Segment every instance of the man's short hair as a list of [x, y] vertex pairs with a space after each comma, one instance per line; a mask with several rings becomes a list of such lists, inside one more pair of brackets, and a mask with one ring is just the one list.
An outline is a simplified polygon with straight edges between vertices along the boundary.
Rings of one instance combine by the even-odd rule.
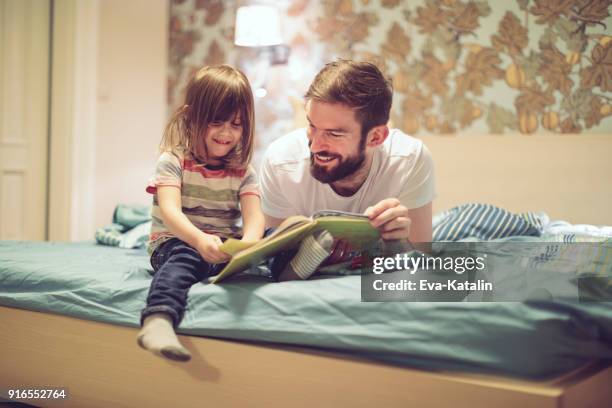
[[361, 125], [362, 140], [373, 127], [386, 124], [389, 120], [389, 116], [392, 102], [392, 88], [391, 81], [385, 78], [381, 71], [373, 63], [340, 59], [334, 62], [328, 63], [316, 76], [305, 95], [306, 100], [313, 100], [328, 103], [341, 103], [355, 109], [356, 119]]

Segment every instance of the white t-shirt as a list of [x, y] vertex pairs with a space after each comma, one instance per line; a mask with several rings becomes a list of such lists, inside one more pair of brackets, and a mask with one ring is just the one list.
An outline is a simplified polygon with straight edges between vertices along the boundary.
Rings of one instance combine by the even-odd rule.
[[410, 209], [420, 207], [432, 201], [435, 197], [434, 172], [433, 160], [428, 150], [420, 140], [409, 136], [396, 129], [391, 129], [388, 137], [383, 144], [374, 151], [372, 165], [366, 181], [353, 196], [345, 197], [337, 194], [330, 186], [313, 178], [310, 172], [310, 153], [305, 127], [294, 131], [274, 141], [267, 150], [263, 160], [261, 172], [262, 205], [264, 213], [275, 218], [283, 219], [293, 215], [310, 216], [318, 210], [335, 210], [362, 213], [369, 207], [386, 198], [398, 198], [403, 205]]

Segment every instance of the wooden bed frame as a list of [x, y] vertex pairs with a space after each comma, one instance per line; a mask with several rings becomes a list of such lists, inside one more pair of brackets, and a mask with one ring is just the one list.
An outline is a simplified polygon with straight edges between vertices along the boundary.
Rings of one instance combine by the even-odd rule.
[[530, 381], [483, 375], [443, 372], [430, 372], [384, 364], [340, 354], [309, 349], [228, 341], [199, 337], [181, 336], [181, 341], [195, 356], [189, 363], [176, 363], [152, 355], [136, 346], [136, 329], [83, 320], [57, 315], [4, 307], [0, 307], [0, 319], [2, 326], [0, 333], [0, 384], [3, 393], [12, 388], [68, 388], [68, 399], [59, 401], [43, 400], [23, 401], [34, 405], [76, 407], [114, 407], [261, 406], [272, 407], [281, 406], [310, 407], [314, 406], [387, 407], [533, 407], [594, 408], [608, 406], [612, 400], [612, 366], [594, 362], [561, 377], [546, 381]]

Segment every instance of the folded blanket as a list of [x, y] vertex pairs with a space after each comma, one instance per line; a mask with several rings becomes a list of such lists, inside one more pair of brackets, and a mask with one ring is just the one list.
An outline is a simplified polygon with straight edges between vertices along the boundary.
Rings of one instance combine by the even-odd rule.
[[151, 224], [150, 206], [140, 205], [131, 205], [119, 204], [114, 210], [112, 224], [97, 229], [95, 235], [96, 242], [103, 245], [114, 246], [125, 248], [140, 248], [145, 246], [148, 240]]

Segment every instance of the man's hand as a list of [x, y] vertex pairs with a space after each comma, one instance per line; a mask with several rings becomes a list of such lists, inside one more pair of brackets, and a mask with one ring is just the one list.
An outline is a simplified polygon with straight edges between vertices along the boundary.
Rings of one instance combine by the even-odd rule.
[[410, 234], [411, 220], [408, 216], [408, 210], [405, 206], [401, 205], [399, 200], [395, 198], [388, 198], [381, 201], [375, 205], [367, 208], [364, 213], [370, 220], [371, 225], [379, 230], [383, 240], [395, 240], [408, 239]]
[[199, 240], [195, 248], [199, 253], [205, 261], [213, 264], [225, 262], [231, 258], [230, 255], [220, 250], [219, 248], [222, 243], [221, 239], [217, 236], [209, 234], [205, 234], [204, 237]]

